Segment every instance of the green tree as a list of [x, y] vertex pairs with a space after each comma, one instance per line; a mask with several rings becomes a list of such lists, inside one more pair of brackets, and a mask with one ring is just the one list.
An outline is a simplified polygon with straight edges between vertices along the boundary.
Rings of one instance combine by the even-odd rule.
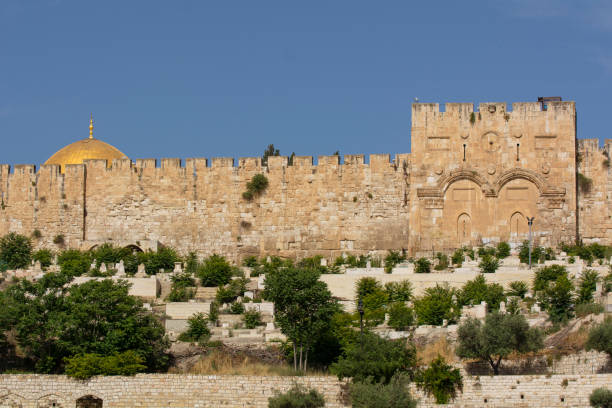
[[404, 280], [399, 282], [388, 282], [385, 284], [384, 289], [387, 294], [389, 302], [403, 302], [408, 301], [412, 299], [413, 289], [412, 283], [408, 280]]
[[385, 272], [390, 273], [395, 266], [400, 263], [404, 261], [407, 258], [398, 251], [389, 250], [388, 254], [385, 256], [384, 263]]
[[487, 315], [484, 325], [480, 320], [470, 318], [458, 327], [458, 340], [459, 344], [456, 350], [457, 355], [462, 358], [478, 358], [489, 363], [495, 375], [499, 374], [499, 367], [503, 358], [514, 352], [523, 353], [540, 350], [543, 346], [542, 334], [539, 330], [530, 328], [523, 315], [501, 314], [495, 312]]
[[461, 267], [463, 262], [465, 261], [465, 257], [463, 249], [460, 248], [455, 250], [451, 258], [451, 262], [458, 267]]
[[467, 282], [458, 293], [458, 301], [461, 306], [470, 305], [478, 305], [483, 301], [487, 302], [488, 310], [498, 310], [501, 301], [504, 301], [506, 298], [503, 287], [497, 283], [487, 284], [486, 280], [483, 274], [480, 274], [473, 280]]
[[519, 297], [522, 299], [524, 298], [529, 289], [528, 285], [526, 282], [522, 281], [514, 281], [509, 284], [510, 288], [508, 292], [507, 293], [508, 296], [514, 296]]
[[507, 242], [501, 241], [503, 242], [498, 243], [496, 250], [496, 257], [502, 259], [508, 257], [510, 254], [511, 249], [509, 244]]
[[358, 280], [356, 286], [356, 295], [357, 299], [362, 299], [368, 295], [378, 292], [383, 290], [381, 283], [373, 277], [363, 277]]
[[280, 150], [275, 148], [273, 144], [270, 144], [265, 150], [263, 155], [262, 158], [262, 166], [267, 166], [268, 162], [268, 157], [273, 156], [273, 157], [278, 156], [280, 156]]
[[424, 390], [428, 396], [434, 396], [437, 404], [447, 404], [456, 397], [458, 391], [463, 391], [463, 385], [462, 376], [459, 369], [454, 368], [446, 363], [443, 357], [439, 355], [430, 363], [429, 367], [417, 373], [415, 380], [418, 387]]
[[165, 335], [164, 329], [152, 313], [144, 309], [140, 300], [128, 294], [129, 284], [124, 281], [115, 282], [111, 280], [91, 281], [79, 285], [67, 286], [71, 278], [63, 274], [49, 273], [35, 283], [23, 280], [9, 288], [6, 293], [9, 298], [7, 306], [12, 317], [9, 327], [15, 330], [17, 341], [21, 350], [36, 363], [36, 372], [61, 372], [64, 358], [87, 354], [96, 354], [107, 356], [132, 350], [140, 355], [149, 372], [165, 368], [168, 360], [165, 351], [169, 344]]
[[27, 268], [31, 260], [32, 248], [31, 240], [25, 236], [11, 232], [0, 239], [0, 264], [4, 263], [8, 269], [20, 269]]
[[244, 311], [243, 318], [244, 324], [247, 329], [254, 329], [258, 326], [262, 325], [261, 314], [259, 311], [252, 309], [245, 312]]
[[479, 264], [480, 270], [481, 268], [481, 273], [495, 273], [496, 271], [499, 267], [499, 260], [493, 256], [489, 255], [484, 255], [481, 260]]
[[292, 343], [294, 356], [294, 368], [306, 370], [308, 362], [308, 354], [312, 346], [321, 335], [329, 329], [331, 319], [334, 313], [340, 311], [337, 303], [332, 297], [326, 283], [319, 280], [320, 274], [311, 269], [288, 268], [266, 274], [265, 283], [264, 297], [274, 303], [275, 313], [275, 319], [282, 331]]
[[589, 332], [588, 339], [586, 345], [587, 350], [595, 349], [594, 350], [607, 353], [610, 358], [612, 358], [612, 317], [607, 317], [604, 322], [598, 325], [593, 327]]
[[84, 252], [74, 249], [70, 250], [65, 250], [58, 255], [58, 264], [63, 274], [67, 276], [74, 277], [83, 275], [89, 272], [92, 262], [92, 260], [89, 253]]
[[325, 405], [325, 401], [323, 395], [314, 389], [306, 389], [303, 385], [294, 384], [294, 386], [285, 393], [277, 393], [272, 397], [269, 398], [269, 408], [323, 408]]
[[533, 287], [534, 291], [541, 291], [547, 288], [550, 282], [554, 282], [561, 276], [567, 276], [567, 270], [564, 266], [560, 265], [550, 265], [545, 267], [539, 268], [536, 272], [533, 283]]
[[599, 276], [596, 270], [588, 269], [583, 272], [579, 282], [577, 302], [579, 304], [589, 303], [593, 301], [593, 294], [596, 290], [596, 286], [599, 280]]
[[42, 249], [35, 251], [32, 255], [32, 260], [40, 262], [42, 268], [46, 268], [52, 264], [53, 258], [53, 253], [51, 250], [47, 249]]
[[458, 319], [460, 312], [458, 305], [453, 299], [454, 295], [456, 298], [456, 291], [446, 286], [441, 286], [437, 284], [435, 287], [427, 288], [424, 295], [413, 303], [417, 317], [417, 323], [420, 325], [442, 325], [444, 319], [451, 323]]
[[415, 273], [430, 273], [431, 271], [431, 262], [426, 258], [418, 258], [416, 262], [415, 269]]
[[594, 390], [589, 397], [589, 401], [591, 406], [597, 408], [612, 408], [612, 391], [606, 388], [601, 387]]
[[413, 310], [405, 305], [403, 302], [397, 302], [390, 305], [389, 310], [389, 318], [388, 325], [396, 330], [403, 331], [414, 325], [415, 319]]
[[229, 263], [225, 258], [216, 254], [214, 254], [204, 260], [202, 264], [198, 269], [197, 274], [201, 281], [201, 286], [211, 287], [225, 285], [230, 282], [232, 275], [231, 265]]
[[413, 345], [407, 345], [405, 340], [387, 340], [373, 333], [365, 332], [360, 340], [347, 345], [338, 361], [330, 366], [330, 371], [337, 375], [339, 379], [351, 378], [356, 382], [362, 382], [370, 378], [376, 382], [382, 381], [386, 385], [396, 373], [412, 373], [416, 364], [416, 351]]
[[189, 342], [198, 342], [203, 344], [209, 341], [211, 333], [208, 327], [208, 323], [209, 319], [206, 315], [200, 312], [195, 314], [188, 318], [188, 329], [179, 336], [179, 340]]
[[538, 298], [544, 309], [548, 312], [550, 320], [555, 323], [566, 322], [574, 316], [575, 301], [573, 292], [574, 290], [574, 286], [567, 276], [567, 273], [558, 277], [554, 283], [549, 285], [539, 294]]
[[385, 383], [384, 381], [374, 382], [370, 379], [360, 382], [352, 382], [350, 385], [350, 397], [353, 408], [417, 408], [417, 401], [413, 399], [409, 392], [408, 385], [410, 378], [404, 374], [398, 374], [393, 376], [389, 383]]

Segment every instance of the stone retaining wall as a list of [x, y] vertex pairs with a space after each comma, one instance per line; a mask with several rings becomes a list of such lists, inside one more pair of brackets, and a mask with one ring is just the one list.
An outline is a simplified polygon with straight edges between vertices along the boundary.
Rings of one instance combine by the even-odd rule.
[[[133, 377], [97, 377], [87, 381], [72, 380], [65, 376], [43, 375], [0, 375], [0, 407], [40, 408], [93, 407], [94, 398], [101, 400], [104, 407], [130, 408], [135, 407], [209, 408], [214, 407], [237, 408], [267, 408], [268, 399], [276, 390], [285, 391], [296, 382], [315, 388], [324, 394], [328, 407], [348, 407], [346, 400], [346, 384], [331, 376], [307, 377], [280, 377], [144, 374]], [[580, 375], [469, 377], [464, 378], [464, 391], [449, 407], [473, 408], [478, 407], [527, 407], [531, 408], [568, 407], [589, 408], [588, 397], [594, 388], [612, 386], [612, 374], [591, 375]], [[445, 406], [436, 404], [411, 385], [413, 394], [422, 400], [418, 406], [428, 408]]]

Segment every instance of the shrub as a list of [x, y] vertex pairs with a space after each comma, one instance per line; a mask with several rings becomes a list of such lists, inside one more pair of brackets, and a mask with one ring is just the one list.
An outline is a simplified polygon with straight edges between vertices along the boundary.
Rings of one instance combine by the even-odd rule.
[[246, 328], [249, 329], [253, 329], [257, 327], [258, 326], [262, 325], [261, 314], [259, 311], [252, 309], [245, 312], [244, 312], [243, 316], [243, 320]]
[[363, 299], [368, 295], [382, 290], [382, 286], [379, 281], [372, 277], [364, 277], [359, 279], [356, 285], [356, 294], [357, 299]]
[[[529, 262], [529, 240], [524, 240], [519, 250], [519, 258], [521, 263], [528, 264]], [[542, 256], [545, 251], [540, 247], [533, 245], [531, 255], [532, 253], [532, 264], [538, 263]]]
[[14, 233], [10, 233], [0, 238], [0, 262], [5, 263], [8, 269], [20, 269], [28, 267], [30, 263], [32, 252], [32, 245], [30, 240], [28, 237]]
[[456, 397], [457, 391], [463, 391], [463, 383], [461, 374], [459, 369], [454, 368], [446, 363], [445, 359], [439, 355], [431, 362], [428, 368], [417, 373], [415, 381], [418, 387], [424, 390], [428, 396], [434, 396], [437, 404], [447, 404]]
[[577, 317], [584, 317], [590, 314], [600, 314], [604, 312], [604, 306], [598, 303], [589, 302], [591, 303], [584, 303], [575, 305], [575, 312]]
[[534, 278], [533, 287], [534, 291], [541, 291], [548, 287], [549, 283], [556, 281], [559, 277], [563, 276], [567, 276], [567, 271], [565, 267], [560, 265], [552, 265], [544, 267], [537, 270]]
[[598, 351], [607, 353], [609, 357], [612, 357], [612, 317], [607, 317], [604, 322], [592, 328], [589, 333], [588, 338], [586, 345], [586, 349], [589, 350], [593, 349]]
[[487, 304], [489, 310], [495, 310], [499, 309], [500, 302], [506, 299], [503, 288], [500, 284], [494, 283], [488, 285], [483, 274], [480, 274], [474, 279], [466, 283], [458, 294], [458, 300], [461, 306], [466, 305], [475, 305], [479, 304], [484, 300]]
[[42, 234], [40, 230], [39, 229], [35, 229], [35, 231], [34, 229], [31, 235], [33, 237], [31, 238], [38, 239], [42, 238]]
[[442, 325], [444, 319], [451, 323], [456, 321], [460, 314], [457, 303], [453, 301], [453, 296], [456, 296], [456, 291], [446, 286], [441, 286], [436, 283], [436, 286], [425, 290], [425, 294], [414, 302], [414, 306], [417, 317], [417, 321], [419, 325]]
[[577, 179], [579, 190], [582, 193], [587, 194], [591, 191], [593, 182], [592, 179], [586, 176], [581, 173], [577, 173]]
[[414, 325], [414, 313], [412, 309], [407, 307], [403, 302], [395, 302], [397, 303], [392, 303], [389, 309], [389, 318], [388, 325], [395, 330], [402, 331], [407, 330], [410, 326]]
[[369, 378], [377, 382], [382, 381], [387, 385], [395, 373], [404, 372], [411, 373], [416, 364], [416, 352], [413, 346], [407, 346], [405, 340], [387, 340], [373, 333], [365, 332], [361, 340], [347, 345], [338, 361], [330, 366], [330, 371], [337, 375], [339, 379], [350, 378], [357, 382], [364, 381]]
[[451, 262], [458, 267], [461, 267], [463, 262], [464, 262], [465, 258], [463, 249], [456, 249], [453, 253], [452, 257], [451, 258]]
[[63, 234], [59, 234], [55, 236], [53, 240], [53, 243], [59, 246], [63, 246], [65, 243], [65, 238]]
[[82, 380], [90, 378], [96, 375], [103, 375], [108, 376], [112, 375], [129, 376], [134, 375], [145, 370], [146, 366], [142, 364], [144, 360], [139, 354], [132, 350], [129, 350], [122, 353], [117, 353], [107, 356], [92, 353], [86, 354], [82, 354], [71, 357], [65, 358], [65, 373], [71, 377]]
[[507, 293], [508, 296], [514, 296], [519, 297], [523, 299], [528, 291], [528, 285], [526, 282], [522, 281], [515, 281], [510, 283], [510, 289]]
[[377, 383], [369, 379], [362, 382], [354, 382], [350, 384], [350, 396], [352, 408], [417, 408], [417, 402], [411, 396], [408, 390], [409, 376], [399, 374], [392, 377], [391, 381], [387, 384], [381, 381]]
[[430, 273], [431, 271], [431, 262], [426, 258], [418, 258], [416, 262], [415, 269], [415, 273]]
[[46, 268], [52, 264], [53, 258], [53, 253], [51, 250], [47, 249], [41, 249], [37, 251], [35, 251], [32, 255], [32, 260], [41, 262], [40, 263], [42, 268]]
[[321, 408], [325, 406], [325, 401], [323, 396], [316, 389], [307, 389], [303, 386], [295, 384], [291, 389], [284, 393], [277, 393], [272, 397], [269, 398], [269, 408]]
[[484, 258], [482, 257], [489, 256], [495, 256], [495, 253], [496, 251], [494, 247], [479, 247], [477, 251], [479, 257]]
[[482, 273], [495, 273], [499, 266], [499, 260], [493, 256], [489, 255], [484, 255], [481, 260], [479, 264]]
[[574, 256], [570, 256], [568, 259], [568, 263], [570, 264], [574, 264], [575, 263], [575, 259]]
[[91, 266], [92, 260], [89, 254], [78, 250], [67, 250], [62, 252], [58, 256], [58, 264], [60, 267], [62, 273], [68, 276], [73, 277], [80, 276], [87, 273]]
[[184, 302], [194, 298], [196, 292], [195, 288], [175, 286], [173, 285], [170, 292], [166, 298], [166, 301], [171, 302]]
[[560, 275], [553, 285], [547, 286], [539, 295], [540, 302], [549, 315], [550, 320], [554, 323], [562, 323], [567, 321], [574, 316], [574, 299], [573, 290], [574, 288], [572, 282], [568, 279], [567, 274]]
[[466, 256], [467, 256], [472, 260], [476, 259], [475, 258], [475, 254], [473, 249], [472, 248], [464, 247], [463, 246], [462, 250]]
[[438, 260], [438, 264], [436, 265], [434, 269], [437, 270], [443, 270], [447, 268], [448, 268], [448, 256], [439, 252], [436, 255], [436, 259]]
[[243, 261], [243, 266], [250, 267], [255, 267], [258, 265], [258, 261], [256, 257], [254, 256], [248, 256], [250, 257], [246, 257]]
[[601, 387], [603, 388], [598, 388], [593, 391], [589, 397], [589, 401], [591, 406], [597, 408], [612, 408], [612, 391], [608, 389]]
[[577, 304], [586, 303], [590, 303], [593, 299], [593, 293], [595, 292], [597, 283], [599, 280], [599, 276], [597, 272], [590, 269], [588, 269], [583, 272], [579, 283]]
[[386, 273], [390, 273], [395, 266], [400, 263], [404, 261], [405, 261], [406, 257], [402, 255], [397, 251], [389, 250], [389, 251], [384, 260], [384, 266]]
[[385, 284], [384, 289], [387, 294], [388, 300], [390, 302], [403, 302], [411, 300], [413, 292], [413, 288], [411, 282], [408, 280], [404, 280], [399, 282], [389, 282]]
[[251, 181], [247, 182], [246, 186], [247, 190], [242, 195], [244, 199], [249, 200], [262, 193], [267, 188], [269, 183], [268, 180], [264, 174], [255, 174], [251, 179]]
[[506, 242], [502, 241], [497, 245], [496, 252], [496, 256], [501, 259], [508, 257], [510, 254], [510, 249], [511, 251], [510, 245]]
[[208, 318], [202, 313], [196, 313], [188, 319], [188, 329], [179, 336], [179, 340], [183, 341], [192, 342], [206, 343], [209, 339], [211, 334], [208, 325]]
[[137, 256], [138, 262], [145, 265], [146, 273], [150, 275], [154, 275], [158, 273], [160, 269], [164, 269], [166, 271], [172, 271], [174, 267], [174, 263], [180, 260], [179, 256], [173, 248], [165, 247], [160, 247], [157, 252], [151, 251], [136, 254]]
[[229, 310], [231, 314], [242, 314], [246, 311], [242, 302], [234, 302], [230, 305], [230, 309]]
[[232, 274], [231, 266], [224, 257], [214, 254], [203, 261], [203, 264], [198, 269], [197, 274], [201, 281], [202, 286], [210, 287], [224, 285], [230, 282]]

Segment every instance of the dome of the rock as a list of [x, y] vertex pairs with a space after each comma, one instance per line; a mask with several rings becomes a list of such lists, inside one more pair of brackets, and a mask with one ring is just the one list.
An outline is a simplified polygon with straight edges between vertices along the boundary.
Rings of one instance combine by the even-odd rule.
[[53, 164], [60, 165], [60, 171], [63, 173], [67, 164], [82, 164], [84, 160], [91, 159], [102, 159], [107, 161], [107, 166], [111, 167], [113, 159], [128, 159], [126, 155], [113, 146], [100, 140], [93, 138], [93, 121], [90, 121], [90, 137], [75, 142], [64, 147], [51, 156], [44, 164]]

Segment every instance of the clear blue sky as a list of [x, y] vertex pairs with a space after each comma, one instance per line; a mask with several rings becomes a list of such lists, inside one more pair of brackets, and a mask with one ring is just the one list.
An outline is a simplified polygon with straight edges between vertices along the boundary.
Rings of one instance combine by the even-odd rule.
[[421, 102], [450, 102], [535, 101], [538, 96], [558, 96], [577, 102], [580, 138], [610, 138], [612, 75], [612, 0], [366, 1], [252, 1], [39, 1], [1, 0], [0, 11], [0, 163], [42, 163], [60, 147], [88, 136], [89, 113], [93, 110], [97, 137], [118, 147], [131, 158], [259, 156], [270, 142], [286, 154], [310, 155], [372, 153], [400, 153], [409, 151], [411, 101], [417, 96]]

